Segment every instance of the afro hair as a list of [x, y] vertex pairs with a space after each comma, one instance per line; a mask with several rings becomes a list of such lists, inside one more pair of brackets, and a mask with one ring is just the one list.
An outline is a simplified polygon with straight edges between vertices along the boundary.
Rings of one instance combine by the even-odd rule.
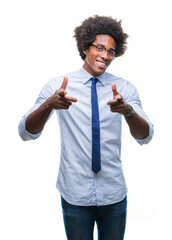
[[127, 34], [123, 32], [123, 30], [121, 26], [121, 20], [119, 21], [110, 17], [94, 15], [93, 17], [89, 17], [89, 18], [83, 21], [81, 25], [75, 28], [74, 33], [74, 37], [76, 38], [77, 46], [80, 55], [83, 60], [85, 59], [85, 55], [82, 50], [90, 49], [89, 48], [96, 38], [96, 35], [103, 34], [111, 36], [115, 41], [116, 45], [116, 51], [115, 49], [116, 57], [120, 56], [124, 54], [127, 48], [127, 43], [126, 39], [129, 38]]

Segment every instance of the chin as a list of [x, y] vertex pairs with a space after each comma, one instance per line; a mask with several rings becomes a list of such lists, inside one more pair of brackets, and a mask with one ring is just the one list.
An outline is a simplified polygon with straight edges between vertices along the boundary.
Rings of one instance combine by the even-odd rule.
[[99, 75], [103, 74], [106, 70], [107, 69], [98, 69], [100, 70], [95, 70], [94, 73]]

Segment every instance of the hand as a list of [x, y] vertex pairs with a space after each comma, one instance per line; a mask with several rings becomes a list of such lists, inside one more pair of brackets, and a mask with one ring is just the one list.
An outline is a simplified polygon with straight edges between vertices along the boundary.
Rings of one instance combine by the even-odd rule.
[[72, 104], [72, 102], [76, 102], [77, 100], [78, 99], [71, 97], [65, 95], [67, 94], [66, 87], [68, 83], [68, 77], [64, 77], [63, 82], [61, 86], [49, 99], [49, 103], [48, 103], [50, 107], [50, 108], [55, 109], [68, 109]]
[[119, 94], [116, 88], [116, 84], [114, 82], [112, 85], [113, 96], [113, 100], [108, 101], [107, 104], [110, 105], [110, 109], [112, 112], [116, 112], [120, 114], [124, 114], [128, 113], [129, 107], [129, 106], [124, 100], [122, 96], [122, 95]]

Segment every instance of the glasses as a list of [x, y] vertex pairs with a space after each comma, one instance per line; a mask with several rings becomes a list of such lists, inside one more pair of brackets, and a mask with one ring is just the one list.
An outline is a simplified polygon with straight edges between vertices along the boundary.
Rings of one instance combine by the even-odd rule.
[[96, 45], [92, 44], [90, 45], [96, 47], [96, 50], [101, 53], [103, 54], [107, 51], [108, 55], [112, 58], [115, 58], [115, 54], [116, 56], [115, 51], [116, 50], [111, 49], [107, 50], [104, 46], [100, 44]]

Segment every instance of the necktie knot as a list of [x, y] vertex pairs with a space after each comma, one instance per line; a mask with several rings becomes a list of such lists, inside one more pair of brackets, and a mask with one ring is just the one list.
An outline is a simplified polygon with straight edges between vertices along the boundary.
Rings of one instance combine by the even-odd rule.
[[91, 78], [92, 82], [92, 86], [93, 84], [95, 86], [98, 80], [97, 78], [93, 77]]

